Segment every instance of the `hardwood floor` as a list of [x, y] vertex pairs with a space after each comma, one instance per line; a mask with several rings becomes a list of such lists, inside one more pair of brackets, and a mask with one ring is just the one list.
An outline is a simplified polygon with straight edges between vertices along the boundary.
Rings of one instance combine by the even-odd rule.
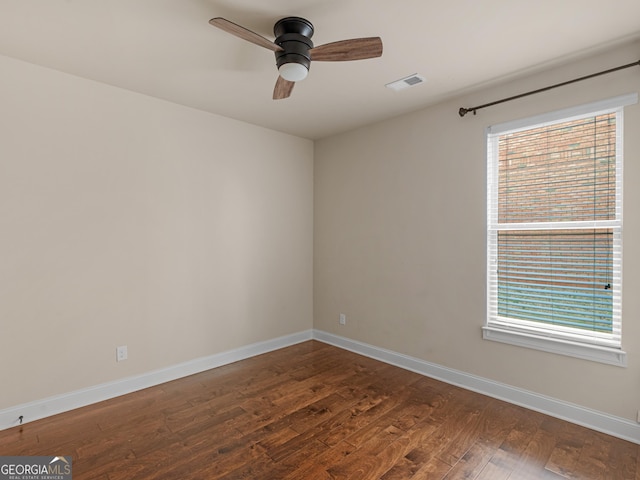
[[311, 341], [46, 419], [0, 432], [0, 455], [72, 455], [74, 480], [218, 479], [293, 480], [363, 479], [403, 480], [412, 479], [512, 479], [640, 479], [640, 446], [474, 393], [315, 341]]

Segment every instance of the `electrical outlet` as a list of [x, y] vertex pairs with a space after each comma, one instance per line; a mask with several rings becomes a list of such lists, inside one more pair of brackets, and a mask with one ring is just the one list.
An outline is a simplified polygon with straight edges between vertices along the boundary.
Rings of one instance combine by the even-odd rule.
[[339, 324], [342, 325], [346, 325], [346, 315], [342, 313], [340, 313], [339, 318]]
[[125, 345], [126, 346], [121, 346], [117, 347], [116, 352], [116, 358], [117, 362], [124, 361], [122, 360], [127, 360], [128, 356], [127, 346]]

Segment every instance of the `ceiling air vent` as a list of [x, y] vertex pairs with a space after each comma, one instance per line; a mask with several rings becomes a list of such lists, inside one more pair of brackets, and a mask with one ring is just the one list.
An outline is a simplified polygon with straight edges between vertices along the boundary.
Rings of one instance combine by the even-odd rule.
[[418, 85], [425, 82], [425, 78], [418, 74], [414, 74], [409, 76], [387, 84], [385, 86], [393, 90], [398, 91], [411, 87]]

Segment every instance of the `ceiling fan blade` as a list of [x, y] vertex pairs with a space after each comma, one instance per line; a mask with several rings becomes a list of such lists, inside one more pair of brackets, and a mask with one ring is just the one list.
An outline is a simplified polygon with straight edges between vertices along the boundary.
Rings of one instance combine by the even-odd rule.
[[273, 95], [273, 99], [275, 100], [288, 98], [290, 96], [294, 86], [296, 82], [293, 82], [286, 80], [279, 75], [275, 85]]
[[383, 51], [383, 45], [380, 37], [365, 37], [329, 43], [310, 49], [311, 61], [346, 61], [366, 59], [380, 57]]
[[240, 38], [275, 52], [283, 50], [280, 46], [260, 35], [232, 22], [221, 17], [216, 17], [209, 21], [210, 24]]

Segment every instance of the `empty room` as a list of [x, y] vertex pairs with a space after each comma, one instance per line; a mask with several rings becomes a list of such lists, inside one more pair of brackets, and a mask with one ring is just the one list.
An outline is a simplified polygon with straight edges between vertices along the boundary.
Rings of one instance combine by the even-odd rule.
[[131, 479], [403, 480], [640, 479], [640, 57], [640, 3], [636, 0], [449, 1], [281, 0], [0, 0], [0, 479], [120, 480]]

